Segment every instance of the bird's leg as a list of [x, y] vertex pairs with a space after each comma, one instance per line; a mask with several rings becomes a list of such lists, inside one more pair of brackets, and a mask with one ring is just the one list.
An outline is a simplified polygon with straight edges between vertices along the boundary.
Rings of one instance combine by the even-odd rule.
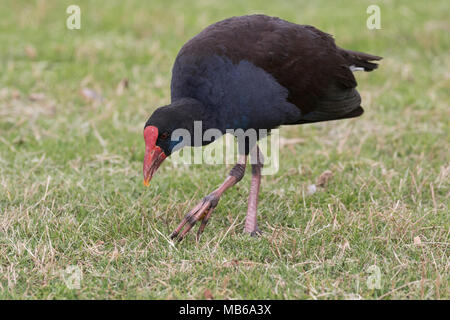
[[[237, 164], [233, 167], [225, 181], [215, 190], [208, 195], [190, 211], [186, 215], [182, 221], [170, 236], [172, 240], [179, 235], [178, 240], [181, 241], [184, 237], [196, 223], [201, 220], [202, 222], [197, 233], [197, 240], [203, 231], [213, 211], [217, 205], [222, 194], [231, 187], [241, 180], [245, 173], [247, 157], [246, 155], [240, 155]], [[186, 224], [188, 224], [185, 229], [181, 231]]]
[[258, 198], [260, 186], [261, 178], [261, 170], [263, 166], [263, 156], [257, 145], [252, 149], [251, 156], [251, 160], [252, 174], [250, 190], [248, 202], [248, 208], [245, 223], [245, 232], [249, 233], [252, 237], [261, 234], [257, 224], [257, 214]]

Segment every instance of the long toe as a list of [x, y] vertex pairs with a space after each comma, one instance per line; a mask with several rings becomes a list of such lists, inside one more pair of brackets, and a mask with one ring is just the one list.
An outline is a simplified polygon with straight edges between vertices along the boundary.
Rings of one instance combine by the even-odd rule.
[[182, 221], [169, 237], [172, 239], [178, 238], [176, 239], [180, 242], [198, 221], [202, 221], [202, 222], [197, 233], [197, 238], [198, 240], [201, 233], [202, 233], [210, 217], [212, 212], [217, 205], [219, 198], [213, 193], [205, 197], [200, 203], [199, 203], [184, 217]]
[[250, 234], [250, 236], [254, 237], [258, 237], [263, 234], [262, 233], [262, 232], [258, 227], [257, 225], [253, 230], [245, 230], [246, 233]]

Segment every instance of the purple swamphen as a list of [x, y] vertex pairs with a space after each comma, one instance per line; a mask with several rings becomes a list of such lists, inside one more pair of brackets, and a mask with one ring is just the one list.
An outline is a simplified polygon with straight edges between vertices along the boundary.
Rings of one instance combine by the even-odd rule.
[[[203, 131], [214, 128], [225, 134], [228, 129], [256, 130], [270, 130], [279, 126], [301, 124], [358, 117], [363, 113], [360, 96], [356, 89], [357, 84], [352, 71], [358, 70], [371, 71], [377, 68], [378, 64], [371, 62], [382, 57], [339, 48], [331, 36], [311, 26], [294, 24], [278, 18], [261, 15], [250, 15], [230, 18], [211, 25], [187, 42], [178, 53], [172, 70], [171, 93], [171, 103], [156, 110], [147, 121], [144, 128], [145, 154], [143, 169], [145, 183], [147, 187], [153, 175], [165, 158], [180, 147], [205, 145], [211, 142], [192, 139], [171, 139], [172, 132], [181, 128], [193, 134], [195, 121], [201, 121]], [[239, 158], [222, 185], [205, 197], [187, 214], [170, 237], [181, 240], [197, 221], [201, 221], [197, 236], [202, 233], [223, 192], [241, 180], [244, 174], [248, 155], [252, 156], [252, 178], [245, 227], [245, 231], [253, 235], [259, 234], [256, 215], [263, 162], [261, 153], [256, 143], [246, 141], [239, 146]]]

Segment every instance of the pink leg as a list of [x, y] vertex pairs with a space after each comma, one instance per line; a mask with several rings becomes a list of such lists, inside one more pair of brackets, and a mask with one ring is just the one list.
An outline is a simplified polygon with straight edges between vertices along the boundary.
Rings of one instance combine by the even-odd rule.
[[261, 178], [261, 170], [263, 166], [263, 157], [260, 151], [258, 146], [256, 145], [253, 149], [251, 153], [252, 159], [251, 163], [252, 169], [252, 176], [251, 181], [250, 192], [248, 202], [248, 207], [245, 224], [245, 232], [251, 233], [249, 235], [256, 236], [261, 234], [257, 224], [257, 214], [258, 198], [260, 186]]
[[230, 173], [221, 186], [209, 194], [190, 211], [186, 215], [182, 221], [170, 236], [172, 239], [177, 238], [180, 242], [198, 221], [202, 221], [197, 233], [197, 239], [199, 238], [205, 227], [213, 211], [217, 205], [222, 194], [231, 187], [241, 180], [244, 175], [247, 158], [247, 156], [241, 155], [237, 163], [233, 168]]

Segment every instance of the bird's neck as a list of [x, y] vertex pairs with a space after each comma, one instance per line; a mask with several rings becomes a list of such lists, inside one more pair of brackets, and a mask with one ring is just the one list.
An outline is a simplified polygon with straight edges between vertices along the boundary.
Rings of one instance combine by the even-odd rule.
[[191, 98], [180, 98], [173, 101], [170, 106], [177, 109], [177, 113], [181, 113], [187, 122], [201, 121], [202, 123], [203, 130], [214, 128], [218, 128], [220, 121], [218, 121], [218, 115], [211, 111], [211, 109], [206, 106], [201, 102], [195, 99]]
[[[180, 118], [178, 119], [179, 127], [187, 129], [192, 136], [201, 134], [202, 137], [207, 130], [216, 129], [223, 134], [223, 126], [217, 113], [212, 112], [212, 109], [195, 99], [191, 98], [180, 98], [173, 101], [172, 102], [170, 107], [176, 109], [176, 113]], [[196, 143], [192, 140], [191, 146], [198, 145], [198, 139]], [[210, 142], [204, 142], [201, 144], [207, 144]]]

